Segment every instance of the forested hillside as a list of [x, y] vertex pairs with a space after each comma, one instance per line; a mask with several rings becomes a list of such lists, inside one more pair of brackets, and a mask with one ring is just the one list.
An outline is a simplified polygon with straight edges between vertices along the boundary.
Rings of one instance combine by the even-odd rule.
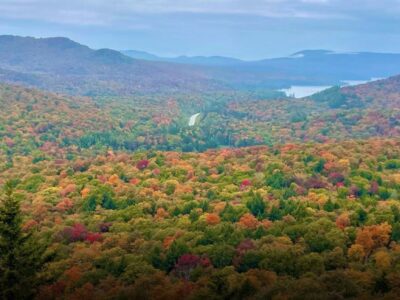
[[76, 95], [126, 95], [134, 93], [155, 93], [159, 92], [170, 93], [180, 91], [193, 91], [223, 89], [223, 85], [219, 84], [194, 67], [178, 65], [169, 63], [157, 63], [133, 59], [111, 49], [94, 50], [66, 38], [53, 38], [37, 39], [29, 37], [7, 36], [0, 36], [0, 81], [27, 85], [53, 91]]
[[367, 141], [301, 145], [289, 144], [283, 146], [212, 150], [200, 154], [152, 151], [131, 153], [111, 151], [102, 155], [59, 159], [15, 155], [8, 163], [1, 166], [0, 183], [13, 178], [14, 196], [20, 200], [23, 217], [22, 227], [25, 232], [34, 232], [37, 243], [48, 245], [46, 255], [52, 258], [38, 274], [37, 299], [104, 299], [117, 298], [168, 299], [197, 299], [202, 296], [211, 299], [232, 299], [277, 298], [300, 299], [375, 298], [396, 299], [400, 294], [398, 283], [399, 274], [400, 208], [399, 204], [400, 180], [400, 143], [395, 140], [374, 139]]
[[373, 1], [353, 0], [95, 0], [78, 1], [30, 0], [0, 0], [0, 300], [400, 300], [400, 42], [400, 0]]
[[320, 50], [302, 51], [288, 57], [268, 59], [257, 61], [242, 61], [237, 59], [224, 57], [198, 57], [158, 58], [142, 52], [120, 52], [110, 49], [93, 49], [64, 37], [46, 38], [38, 38], [4, 35], [0, 35], [0, 82], [18, 84], [72, 95], [99, 96], [120, 96], [166, 94], [216, 92], [267, 90], [287, 88], [293, 85], [339, 85], [348, 80], [368, 80], [396, 75], [400, 67], [400, 54], [380, 53], [338, 53]]
[[[14, 216], [15, 223], [0, 217], [0, 249], [6, 253], [14, 250], [16, 265], [10, 255], [0, 258], [0, 267], [13, 265], [18, 271], [12, 281], [9, 272], [0, 281], [2, 295], [9, 293], [44, 299], [206, 299], [397, 299], [400, 295], [399, 280], [400, 254], [400, 179], [399, 102], [398, 77], [356, 87], [330, 89], [307, 99], [291, 99], [269, 100], [261, 95], [234, 92], [177, 94], [173, 97], [162, 95], [139, 95], [115, 98], [106, 96], [96, 98], [63, 96], [20, 86], [0, 85], [0, 185], [5, 188], [0, 205], [1, 216]], [[18, 238], [11, 250], [4, 236], [11, 242], [14, 231]], [[190, 115], [200, 112], [192, 127], [188, 123]], [[17, 284], [25, 281], [26, 289], [21, 290]]]
[[[108, 149], [133, 151], [150, 149], [192, 151], [203, 151], [210, 148], [261, 145], [273, 145], [279, 143], [313, 141], [319, 142], [374, 137], [398, 137], [400, 128], [400, 95], [398, 77], [388, 79], [355, 87], [335, 88], [322, 92], [308, 99], [285, 99], [267, 100], [265, 95], [256, 96], [238, 92], [177, 94], [172, 97], [161, 94], [123, 97], [79, 98], [46, 93], [21, 87], [5, 85], [0, 86], [0, 134], [3, 138], [0, 142], [1, 149], [6, 152], [28, 153], [38, 149], [57, 152], [56, 149], [74, 149], [96, 151], [104, 151]], [[201, 113], [194, 126], [188, 126], [189, 116], [195, 113]], [[276, 97], [280, 94], [270, 94]]]

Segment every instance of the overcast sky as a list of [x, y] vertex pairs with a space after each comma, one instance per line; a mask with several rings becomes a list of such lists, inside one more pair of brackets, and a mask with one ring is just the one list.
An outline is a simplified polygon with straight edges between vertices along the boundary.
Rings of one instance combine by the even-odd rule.
[[200, 0], [64, 0], [0, 0], [0, 33], [40, 37], [65, 36], [94, 48], [133, 49], [148, 51], [156, 54], [169, 56], [182, 55], [222, 55], [250, 59], [284, 56], [305, 49], [328, 49], [338, 51], [361, 51], [400, 52], [400, 0]]

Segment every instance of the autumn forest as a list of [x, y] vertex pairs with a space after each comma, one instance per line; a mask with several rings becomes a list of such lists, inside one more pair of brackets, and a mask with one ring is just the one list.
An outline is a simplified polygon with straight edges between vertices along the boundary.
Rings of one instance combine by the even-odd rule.
[[[362, 66], [371, 54], [340, 55], [320, 53], [263, 62], [246, 63], [222, 58], [179, 58], [160, 61], [141, 60], [110, 49], [94, 50], [65, 38], [45, 39], [0, 36], [0, 299], [80, 300], [133, 299], [216, 299], [269, 299], [274, 300], [333, 299], [400, 299], [400, 75], [392, 74], [398, 58], [373, 54], [381, 60], [367, 71], [386, 78], [360, 84], [345, 85], [338, 80], [344, 70], [334, 69], [337, 60], [354, 61], [354, 68]], [[302, 97], [285, 94], [282, 89], [299, 83], [328, 84], [327, 89]], [[332, 67], [332, 72], [313, 74], [314, 63], [320, 60]], [[304, 76], [298, 76], [297, 63], [304, 64]]]

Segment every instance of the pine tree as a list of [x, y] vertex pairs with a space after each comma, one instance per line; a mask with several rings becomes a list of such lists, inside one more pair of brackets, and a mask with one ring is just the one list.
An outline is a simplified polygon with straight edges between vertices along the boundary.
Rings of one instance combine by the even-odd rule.
[[38, 270], [42, 265], [43, 260], [41, 259], [43, 255], [44, 249], [35, 244], [32, 234], [24, 234], [21, 228], [22, 221], [19, 201], [13, 195], [13, 183], [10, 181], [4, 185], [4, 196], [0, 204], [0, 299], [28, 299], [32, 298], [37, 281], [36, 276]]
[[264, 215], [265, 211], [266, 205], [263, 199], [259, 193], [253, 194], [252, 192], [252, 197], [246, 204], [247, 207], [255, 217], [261, 217]]

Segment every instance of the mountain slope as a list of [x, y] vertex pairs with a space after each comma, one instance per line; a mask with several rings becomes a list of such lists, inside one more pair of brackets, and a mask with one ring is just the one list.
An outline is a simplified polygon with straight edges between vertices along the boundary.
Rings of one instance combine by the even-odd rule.
[[[211, 148], [263, 145], [311, 141], [322, 142], [375, 137], [400, 137], [400, 76], [355, 87], [333, 88], [309, 98], [297, 99], [258, 100], [242, 97], [237, 92], [228, 97], [225, 93], [213, 94], [207, 98], [202, 93], [172, 97], [170, 96], [136, 95], [129, 97], [84, 98], [64, 97], [31, 89], [0, 84], [0, 126], [0, 152], [8, 153], [10, 149], [7, 144], [11, 144], [14, 152], [28, 153], [49, 144], [62, 153], [68, 149], [88, 149], [92, 152], [108, 149], [133, 151], [149, 149], [189, 151], [204, 151]], [[194, 126], [188, 126], [189, 118], [195, 113], [200, 113]]]
[[196, 65], [209, 66], [231, 66], [240, 64], [245, 62], [235, 58], [220, 56], [187, 56], [169, 57], [165, 57], [157, 56], [147, 52], [134, 50], [124, 50], [120, 52], [134, 59], [141, 59], [153, 61], [158, 61], [171, 62], [175, 63]]
[[164, 59], [155, 55], [152, 54], [144, 51], [132, 50], [122, 50], [121, 53], [132, 58], [137, 59], [147, 60], [154, 61], [163, 61]]
[[[400, 54], [361, 53], [335, 53], [323, 50], [303, 51], [288, 57], [247, 62], [227, 57], [214, 56], [210, 57], [193, 57], [161, 58], [144, 52], [126, 51], [126, 55], [114, 50], [108, 49], [94, 50], [66, 38], [46, 38], [38, 39], [29, 37], [7, 36], [0, 36], [0, 81], [5, 82], [22, 84], [48, 90], [76, 95], [127, 95], [145, 93], [185, 93], [221, 90], [263, 90], [284, 88], [293, 85], [335, 85], [344, 80], [365, 80], [374, 77], [386, 77], [400, 73]], [[135, 59], [127, 55], [139, 58]]]
[[364, 84], [353, 86], [348, 86], [340, 88], [338, 87], [334, 87], [311, 96], [312, 99], [318, 102], [327, 102], [331, 108], [375, 107], [380, 110], [385, 108], [398, 109], [400, 108], [400, 74], [386, 79], [371, 82]]
[[0, 36], [0, 69], [4, 70], [0, 77], [3, 82], [14, 82], [26, 84], [55, 91], [65, 92], [73, 94], [101, 95], [106, 94], [129, 94], [137, 92], [155, 92], [166, 91], [171, 92], [200, 90], [205, 88], [212, 89], [219, 86], [215, 81], [210, 79], [201, 70], [191, 67], [166, 63], [138, 60], [130, 58], [117, 51], [106, 49], [94, 50], [65, 38], [53, 38], [37, 39], [28, 37], [6, 36]]
[[337, 53], [326, 50], [306, 50], [295, 53], [287, 57], [275, 58], [256, 61], [244, 61], [232, 58], [216, 56], [212, 57], [191, 57], [183, 56], [171, 58], [160, 57], [144, 52], [131, 51], [123, 51], [123, 53], [134, 58], [142, 58], [153, 61], [165, 61], [202, 66], [211, 77], [218, 79], [233, 87], [241, 87], [255, 88], [259, 87], [280, 88], [292, 85], [334, 85], [346, 80], [368, 80], [372, 78], [380, 78], [392, 76], [400, 73], [400, 54], [362, 52], [358, 53]]
[[306, 77], [319, 76], [327, 79], [339, 81], [341, 80], [362, 79], [367, 80], [373, 77], [388, 77], [400, 73], [400, 54], [359, 52], [361, 53], [339, 53], [323, 50], [316, 50], [312, 51], [304, 51], [296, 53], [288, 58], [272, 59], [261, 61], [256, 64], [265, 68], [271, 68], [278, 67], [284, 72], [288, 72], [293, 75]]

